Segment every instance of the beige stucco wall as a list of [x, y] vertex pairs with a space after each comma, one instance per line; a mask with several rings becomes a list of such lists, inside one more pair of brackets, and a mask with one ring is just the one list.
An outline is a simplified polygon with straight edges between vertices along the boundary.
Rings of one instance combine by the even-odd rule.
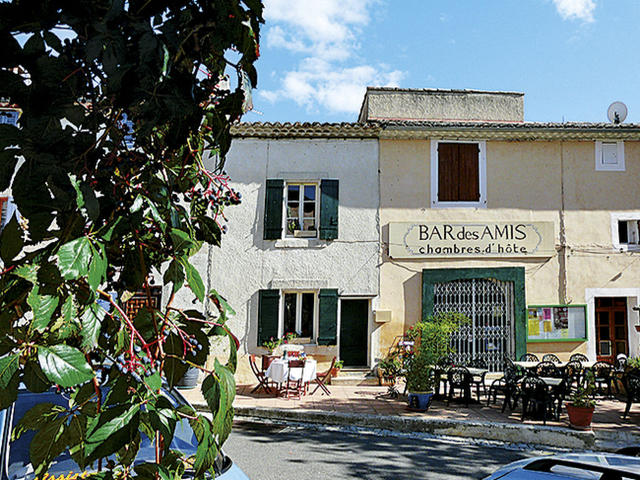
[[[637, 180], [640, 176], [640, 142], [625, 142], [626, 172], [603, 172], [595, 170], [595, 142], [486, 142], [487, 208], [429, 208], [430, 193], [430, 139], [415, 140], [380, 140], [380, 219], [383, 248], [383, 259], [380, 272], [380, 294], [379, 309], [392, 310], [392, 321], [382, 327], [380, 356], [384, 356], [388, 344], [421, 317], [421, 271], [426, 268], [525, 267], [526, 304], [589, 304], [587, 289], [599, 289], [611, 296], [629, 296], [629, 306], [638, 304], [633, 289], [640, 287], [640, 253], [622, 253], [613, 248], [612, 240], [611, 212], [640, 211], [640, 196], [637, 192]], [[387, 254], [389, 222], [413, 221], [432, 222], [462, 222], [469, 221], [548, 221], [554, 223], [556, 254], [550, 258], [484, 259], [480, 258], [393, 260]], [[528, 344], [528, 350], [539, 352], [554, 351], [566, 358], [574, 351], [595, 353], [595, 343], [593, 311], [588, 311], [589, 343]], [[640, 337], [633, 328], [629, 328], [631, 354], [640, 354]], [[564, 225], [567, 249], [562, 259], [560, 225]], [[637, 313], [629, 309], [629, 327], [638, 322]]]

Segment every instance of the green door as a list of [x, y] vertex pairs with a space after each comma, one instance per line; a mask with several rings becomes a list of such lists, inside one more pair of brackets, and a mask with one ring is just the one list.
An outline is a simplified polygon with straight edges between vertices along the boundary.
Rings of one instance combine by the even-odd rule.
[[363, 299], [356, 300], [341, 300], [340, 349], [340, 359], [344, 362], [344, 366], [367, 366], [367, 361], [368, 329], [369, 307], [369, 300]]

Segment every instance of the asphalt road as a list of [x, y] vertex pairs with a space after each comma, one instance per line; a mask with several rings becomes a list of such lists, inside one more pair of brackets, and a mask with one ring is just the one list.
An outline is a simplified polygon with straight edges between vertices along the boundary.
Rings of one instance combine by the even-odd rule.
[[299, 480], [384, 479], [393, 480], [482, 478], [495, 470], [498, 466], [529, 456], [533, 453], [505, 449], [494, 445], [481, 445], [463, 441], [379, 434], [356, 431], [242, 422], [236, 422], [232, 432], [224, 447], [225, 451], [252, 480], [277, 480], [286, 479]]

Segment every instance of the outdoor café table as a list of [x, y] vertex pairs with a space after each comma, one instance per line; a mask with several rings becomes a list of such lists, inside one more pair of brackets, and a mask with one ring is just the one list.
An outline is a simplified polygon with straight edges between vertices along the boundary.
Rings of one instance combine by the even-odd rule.
[[[540, 362], [530, 361], [514, 361], [513, 363], [517, 366], [524, 368], [528, 370], [531, 369], [535, 369]], [[592, 367], [596, 362], [592, 361], [586, 361], [584, 362], [580, 362], [583, 369], [587, 369]], [[569, 362], [554, 363], [560, 369], [565, 367]]]
[[[277, 384], [282, 384], [286, 382], [289, 376], [288, 359], [278, 358], [273, 361], [265, 373], [266, 376]], [[316, 379], [317, 375], [316, 371], [317, 363], [314, 359], [307, 358], [305, 364], [304, 370], [301, 368], [292, 368], [290, 379], [297, 381], [301, 379], [303, 383], [308, 383]]]

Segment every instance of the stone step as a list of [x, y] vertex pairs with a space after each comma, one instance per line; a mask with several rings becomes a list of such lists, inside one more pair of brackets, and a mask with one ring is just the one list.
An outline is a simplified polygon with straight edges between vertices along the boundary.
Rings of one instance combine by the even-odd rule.
[[330, 380], [332, 385], [378, 385], [378, 379], [376, 375], [375, 377], [369, 368], [342, 368], [337, 377], [334, 377]]

